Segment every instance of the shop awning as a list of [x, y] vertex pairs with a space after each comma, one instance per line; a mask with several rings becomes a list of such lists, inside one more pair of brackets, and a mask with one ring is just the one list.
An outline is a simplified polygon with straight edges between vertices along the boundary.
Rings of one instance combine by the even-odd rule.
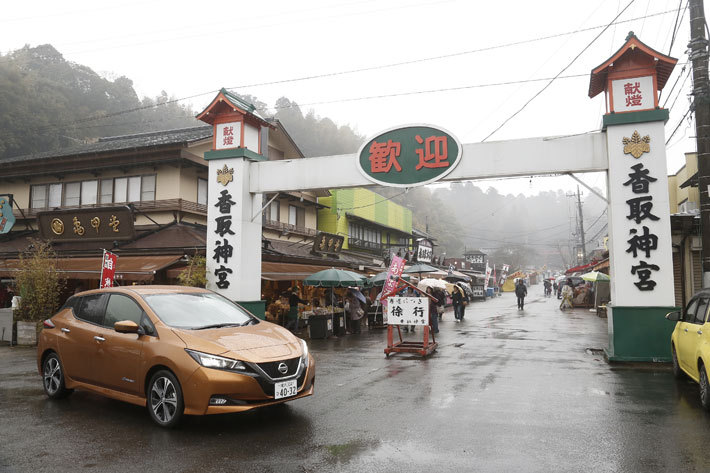
[[586, 272], [592, 269], [597, 263], [596, 261], [595, 261], [588, 264], [578, 266], [568, 269], [565, 273], [566, 275], [570, 275], [579, 272]]
[[275, 281], [303, 280], [316, 272], [331, 268], [331, 266], [314, 265], [290, 263], [266, 262], [262, 262], [262, 279], [266, 280]]
[[[119, 256], [117, 264], [116, 280], [139, 281], [149, 281], [153, 280], [155, 273], [179, 261], [184, 255], [162, 255], [158, 256]], [[91, 257], [59, 258], [57, 266], [63, 277], [67, 279], [82, 279], [87, 280], [100, 278], [102, 260], [102, 256]], [[19, 259], [9, 259], [0, 261], [0, 277], [13, 277], [19, 267]]]

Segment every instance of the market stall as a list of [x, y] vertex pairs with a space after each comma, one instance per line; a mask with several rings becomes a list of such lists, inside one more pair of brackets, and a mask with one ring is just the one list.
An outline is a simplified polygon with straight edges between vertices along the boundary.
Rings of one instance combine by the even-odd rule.
[[309, 276], [303, 281], [304, 285], [319, 288], [328, 288], [330, 293], [328, 304], [322, 307], [313, 307], [309, 310], [302, 311], [301, 317], [307, 321], [311, 338], [327, 338], [330, 334], [341, 335], [345, 334], [345, 321], [344, 300], [346, 288], [357, 287], [363, 287], [365, 283], [365, 277], [351, 271], [332, 268], [320, 271]]

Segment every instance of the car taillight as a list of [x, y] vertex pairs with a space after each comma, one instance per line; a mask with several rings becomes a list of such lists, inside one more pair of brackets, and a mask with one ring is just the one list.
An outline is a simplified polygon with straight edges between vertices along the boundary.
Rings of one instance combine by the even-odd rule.
[[43, 326], [46, 328], [55, 328], [55, 325], [50, 319], [46, 319], [45, 321], [44, 319]]

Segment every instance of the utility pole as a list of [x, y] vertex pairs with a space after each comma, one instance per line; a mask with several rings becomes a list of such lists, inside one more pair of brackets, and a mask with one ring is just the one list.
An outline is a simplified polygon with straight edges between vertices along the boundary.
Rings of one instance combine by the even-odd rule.
[[690, 18], [690, 32], [691, 38], [689, 44], [693, 75], [693, 102], [691, 107], [694, 111], [695, 117], [698, 169], [698, 185], [700, 200], [703, 283], [703, 288], [710, 287], [710, 196], [708, 195], [710, 188], [710, 94], [708, 80], [708, 42], [705, 36], [706, 21], [704, 11], [703, 0], [689, 0]]
[[584, 229], [583, 216], [581, 197], [579, 186], [577, 186], [577, 201], [579, 217], [579, 230], [581, 238], [582, 258], [582, 264], [585, 264], [587, 260], [585, 237]]
[[576, 250], [581, 247], [582, 253], [582, 265], [586, 262], [587, 258], [585, 238], [583, 218], [582, 204], [581, 199], [581, 194], [578, 185], [577, 188], [577, 192], [570, 194], [565, 194], [569, 197], [577, 197], [577, 209], [576, 222], [577, 232], [576, 236], [581, 237], [581, 243], [579, 246], [575, 245], [575, 250], [572, 258], [578, 258], [578, 254]]

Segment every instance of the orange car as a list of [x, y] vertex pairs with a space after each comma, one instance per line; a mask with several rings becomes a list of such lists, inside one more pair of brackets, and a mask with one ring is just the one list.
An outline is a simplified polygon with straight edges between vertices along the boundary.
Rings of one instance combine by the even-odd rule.
[[260, 320], [220, 295], [204, 289], [175, 286], [130, 286], [87, 291], [71, 296], [58, 313], [44, 322], [38, 345], [38, 369], [43, 378], [45, 393], [55, 400], [70, 394], [74, 388], [84, 389], [119, 400], [147, 407], [152, 419], [162, 427], [172, 427], [178, 423], [183, 414], [196, 415], [237, 412], [288, 401], [312, 395], [314, 390], [315, 364], [306, 343], [282, 327]]

